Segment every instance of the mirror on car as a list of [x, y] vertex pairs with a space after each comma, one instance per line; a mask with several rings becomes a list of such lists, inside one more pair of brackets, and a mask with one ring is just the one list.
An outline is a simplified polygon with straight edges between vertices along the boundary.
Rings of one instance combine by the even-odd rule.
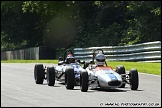
[[75, 61], [82, 64], [86, 63], [84, 62], [86, 61], [81, 61], [78, 59]]
[[94, 61], [90, 61], [90, 64], [94, 64]]
[[78, 59], [75, 61], [80, 63], [80, 60]]
[[59, 57], [58, 61], [59, 59], [59, 61], [63, 61], [63, 57]]
[[86, 62], [84, 61], [80, 62], [83, 64]]
[[59, 60], [58, 65], [62, 65], [64, 62], [65, 61], [60, 61]]

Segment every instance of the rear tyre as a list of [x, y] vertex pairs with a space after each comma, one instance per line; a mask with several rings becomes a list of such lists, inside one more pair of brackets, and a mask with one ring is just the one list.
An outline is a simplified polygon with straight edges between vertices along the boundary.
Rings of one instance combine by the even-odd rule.
[[66, 89], [73, 89], [75, 84], [75, 78], [74, 69], [70, 67], [68, 67], [67, 69], [66, 67], [65, 76], [65, 83]]
[[[126, 74], [125, 69], [125, 67], [121, 65], [119, 66], [117, 66], [116, 69], [117, 73], [121, 75], [122, 74]], [[126, 83], [124, 83], [118, 88], [125, 88]], [[122, 77], [123, 82], [124, 82], [125, 76]]]
[[138, 88], [139, 80], [138, 75], [138, 71], [135, 69], [131, 69], [129, 73], [129, 75], [130, 79], [129, 77], [130, 82], [130, 86], [131, 90], [137, 90]]
[[88, 81], [89, 83], [88, 76], [88, 72], [84, 71], [80, 73], [80, 88], [82, 92], [87, 92], [88, 88]]
[[35, 83], [38, 84], [42, 84], [44, 80], [44, 75], [45, 77], [44, 71], [43, 64], [36, 64], [34, 68], [34, 75]]
[[54, 86], [55, 82], [55, 72], [54, 67], [47, 67], [47, 82], [48, 86]]

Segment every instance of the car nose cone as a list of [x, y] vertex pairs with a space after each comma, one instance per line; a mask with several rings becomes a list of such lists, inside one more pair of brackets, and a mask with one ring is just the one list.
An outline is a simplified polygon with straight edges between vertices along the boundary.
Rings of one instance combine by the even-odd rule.
[[117, 86], [121, 85], [121, 81], [115, 80], [111, 80], [113, 81], [109, 81], [108, 84], [110, 86]]

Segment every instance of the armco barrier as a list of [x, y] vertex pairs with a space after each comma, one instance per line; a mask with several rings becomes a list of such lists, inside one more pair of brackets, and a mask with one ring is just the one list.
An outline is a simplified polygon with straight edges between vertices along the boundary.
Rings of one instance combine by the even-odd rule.
[[157, 41], [153, 42], [150, 42], [138, 44], [126, 46], [108, 46], [98, 47], [80, 48], [75, 48], [73, 49], [76, 59], [84, 60], [85, 61], [92, 60], [92, 54], [94, 49], [99, 49], [97, 48], [103, 49], [103, 50], [105, 54], [107, 62], [108, 61], [129, 61], [146, 62], [161, 62], [161, 41]]

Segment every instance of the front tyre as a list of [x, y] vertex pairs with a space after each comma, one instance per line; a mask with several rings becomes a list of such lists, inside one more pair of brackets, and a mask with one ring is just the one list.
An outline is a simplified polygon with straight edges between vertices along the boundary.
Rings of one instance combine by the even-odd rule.
[[55, 71], [54, 67], [47, 67], [47, 82], [48, 86], [54, 86], [55, 82]]
[[[116, 67], [116, 72], [121, 75], [123, 74], [126, 74], [125, 69], [125, 67], [121, 65]], [[126, 83], [124, 83], [118, 88], [125, 88]], [[122, 77], [123, 83], [124, 81], [126, 76], [124, 75]]]
[[84, 71], [80, 73], [80, 88], [82, 92], [87, 92], [88, 88], [88, 81], [89, 83], [88, 76], [88, 72]]
[[38, 84], [42, 84], [44, 80], [44, 74], [45, 76], [44, 71], [43, 64], [36, 64], [34, 68], [34, 75], [35, 83]]
[[130, 79], [129, 77], [130, 82], [130, 86], [131, 90], [137, 90], [138, 88], [139, 80], [138, 75], [138, 71], [135, 69], [131, 69], [129, 73], [129, 75]]
[[73, 89], [75, 84], [75, 76], [74, 69], [70, 67], [68, 67], [67, 69], [66, 67], [65, 76], [65, 83], [66, 89]]

